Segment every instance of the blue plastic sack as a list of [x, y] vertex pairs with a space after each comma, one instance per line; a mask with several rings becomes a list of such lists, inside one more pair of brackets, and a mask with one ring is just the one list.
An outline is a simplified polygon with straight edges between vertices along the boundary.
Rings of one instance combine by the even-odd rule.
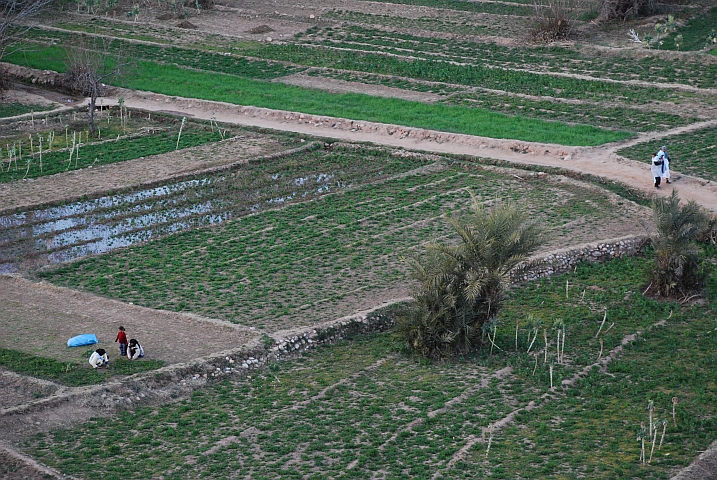
[[98, 340], [95, 334], [82, 334], [77, 336], [70, 338], [67, 343], [68, 347], [76, 347], [90, 345], [98, 343]]

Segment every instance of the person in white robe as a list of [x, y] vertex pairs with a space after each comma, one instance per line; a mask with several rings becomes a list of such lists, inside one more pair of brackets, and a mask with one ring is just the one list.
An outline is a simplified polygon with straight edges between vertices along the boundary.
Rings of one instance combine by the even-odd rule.
[[668, 185], [670, 182], [669, 158], [667, 151], [666, 146], [662, 146], [660, 151], [658, 153], [658, 157], [663, 161], [662, 168], [662, 180], [663, 178]]
[[660, 186], [662, 175], [662, 171], [663, 161], [660, 159], [658, 154], [655, 154], [651, 160], [651, 172], [654, 180], [654, 184], [655, 188], [659, 188]]

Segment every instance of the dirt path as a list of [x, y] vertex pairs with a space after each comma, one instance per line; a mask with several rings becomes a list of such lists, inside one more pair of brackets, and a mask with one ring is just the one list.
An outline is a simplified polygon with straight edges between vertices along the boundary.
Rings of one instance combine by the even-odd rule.
[[656, 192], [653, 186], [648, 164], [625, 159], [616, 154], [617, 149], [641, 142], [654, 140], [657, 146], [662, 138], [670, 135], [717, 125], [717, 119], [659, 133], [643, 134], [632, 140], [595, 147], [569, 147], [551, 144], [495, 139], [369, 122], [344, 119], [192, 99], [173, 97], [152, 93], [121, 90], [112, 97], [104, 99], [107, 104], [115, 104], [118, 97], [124, 97], [127, 107], [150, 111], [167, 112], [194, 118], [209, 119], [214, 117], [221, 122], [259, 127], [355, 142], [369, 142], [381, 145], [438, 153], [469, 155], [509, 161], [517, 164], [550, 166], [601, 177], [622, 183], [649, 194], [654, 192], [667, 196], [676, 187], [683, 199], [695, 201], [717, 213], [717, 183], [673, 172], [673, 184], [665, 186]]

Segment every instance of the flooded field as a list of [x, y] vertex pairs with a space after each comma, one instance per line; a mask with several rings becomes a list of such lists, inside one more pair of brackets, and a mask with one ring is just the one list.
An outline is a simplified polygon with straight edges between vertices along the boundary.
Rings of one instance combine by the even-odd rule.
[[[272, 163], [262, 162], [247, 165], [230, 172], [188, 180], [133, 192], [105, 196], [95, 199], [35, 210], [0, 217], [0, 273], [13, 273], [29, 266], [36, 267], [102, 253], [180, 231], [220, 223], [232, 218], [342, 190], [367, 181], [372, 181], [395, 172], [390, 165], [375, 163], [373, 167], [359, 166], [358, 162], [342, 162], [341, 158], [349, 159], [346, 153], [327, 154], [322, 151], [295, 154], [286, 161]], [[408, 162], [410, 167], [417, 166], [417, 162]]]

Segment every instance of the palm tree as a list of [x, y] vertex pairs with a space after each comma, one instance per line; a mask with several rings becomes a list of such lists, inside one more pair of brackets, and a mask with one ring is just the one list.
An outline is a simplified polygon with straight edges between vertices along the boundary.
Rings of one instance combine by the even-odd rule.
[[659, 295], [665, 296], [686, 295], [702, 286], [706, 276], [700, 249], [696, 242], [710, 227], [710, 218], [705, 210], [692, 201], [681, 207], [677, 191], [674, 189], [670, 197], [655, 197], [652, 203], [653, 215], [657, 228], [658, 234], [652, 241], [655, 252], [655, 265], [652, 275], [652, 285], [656, 288]]
[[444, 357], [467, 352], [476, 348], [481, 342], [484, 324], [496, 319], [504, 301], [506, 286], [514, 269], [519, 268], [524, 271], [531, 266], [525, 262], [533, 252], [545, 242], [546, 234], [543, 228], [529, 219], [529, 215], [510, 203], [499, 205], [487, 212], [478, 200], [473, 196], [472, 214], [466, 219], [453, 218], [449, 220], [460, 240], [457, 245], [428, 243], [426, 259], [411, 258], [408, 262], [418, 283], [413, 302], [398, 312], [398, 329], [408, 347], [425, 356], [433, 358]]

